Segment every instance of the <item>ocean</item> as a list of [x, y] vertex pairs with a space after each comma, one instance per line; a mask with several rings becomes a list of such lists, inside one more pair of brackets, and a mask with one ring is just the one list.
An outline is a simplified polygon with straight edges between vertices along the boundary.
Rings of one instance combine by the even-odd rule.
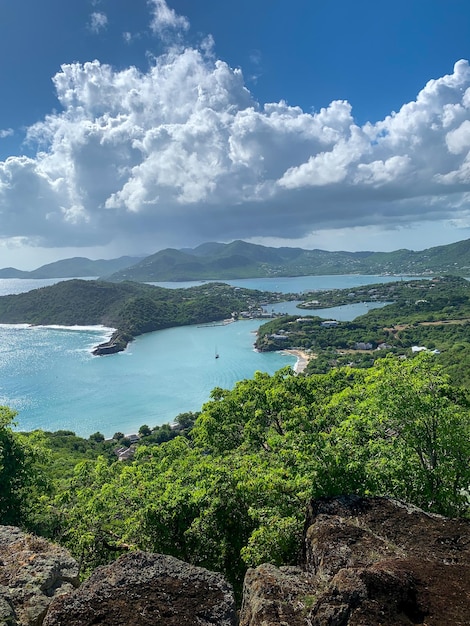
[[[151, 427], [172, 421], [180, 412], [200, 410], [215, 387], [232, 388], [238, 380], [252, 377], [257, 370], [272, 374], [283, 366], [296, 364], [295, 357], [281, 353], [257, 353], [253, 347], [256, 331], [262, 321], [248, 320], [221, 326], [188, 326], [163, 330], [137, 337], [123, 353], [102, 357], [93, 357], [91, 349], [109, 337], [112, 331], [102, 327], [31, 327], [27, 325], [0, 325], [0, 403], [17, 411], [16, 423], [19, 430], [71, 430], [84, 437], [98, 431], [109, 437], [119, 431], [128, 434], [136, 432], [143, 423]], [[289, 293], [332, 288], [352, 288], [360, 285], [397, 280], [393, 277], [349, 275], [224, 281], [238, 286]], [[0, 295], [20, 292], [52, 284], [58, 280], [0, 279]], [[352, 319], [366, 312], [371, 305], [359, 304], [313, 312], [323, 317], [344, 320]], [[295, 309], [295, 303], [283, 303], [273, 307], [278, 311], [301, 315], [312, 313]], [[193, 283], [157, 283], [170, 288], [199, 284]], [[215, 359], [216, 350], [220, 358]]]

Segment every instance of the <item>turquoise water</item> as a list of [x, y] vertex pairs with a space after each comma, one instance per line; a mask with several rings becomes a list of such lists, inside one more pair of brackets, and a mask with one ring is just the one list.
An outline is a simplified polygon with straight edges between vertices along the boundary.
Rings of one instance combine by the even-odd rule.
[[[353, 275], [346, 275], [310, 276], [263, 278], [249, 279], [223, 280], [224, 283], [247, 288], [286, 293], [300, 293], [315, 290], [344, 289], [377, 283], [383, 283], [394, 282], [398, 280], [409, 280], [417, 277], [405, 276]], [[169, 288], [187, 287], [204, 284], [202, 281], [187, 281], [185, 282], [152, 282], [151, 284]]]
[[[18, 427], [23, 430], [43, 429], [48, 430], [68, 429], [85, 436], [98, 431], [109, 437], [116, 431], [135, 432], [143, 423], [152, 426], [171, 421], [178, 413], [190, 410], [199, 410], [215, 386], [231, 388], [236, 381], [252, 376], [256, 369], [273, 373], [282, 366], [295, 363], [295, 358], [277, 353], [261, 354], [253, 351], [254, 333], [259, 324], [255, 321], [242, 321], [225, 326], [203, 327], [186, 327], [163, 330], [137, 338], [124, 353], [105, 357], [94, 357], [89, 350], [104, 339], [105, 332], [91, 329], [61, 329], [0, 326], [0, 403], [18, 411]], [[215, 360], [216, 348], [220, 356]]]
[[[19, 429], [72, 430], [85, 437], [98, 430], [107, 437], [118, 431], [126, 433], [135, 432], [143, 423], [152, 426], [172, 421], [179, 412], [199, 410], [214, 387], [232, 388], [237, 380], [251, 377], [257, 370], [273, 373], [282, 366], [296, 364], [293, 356], [277, 353], [256, 353], [253, 348], [255, 333], [261, 321], [239, 321], [225, 326], [202, 327], [190, 326], [164, 330], [138, 337], [124, 353], [103, 357], [93, 357], [91, 348], [109, 336], [111, 330], [103, 328], [64, 328], [0, 325], [0, 403], [18, 411], [17, 423]], [[388, 280], [392, 277], [351, 276], [343, 277], [334, 276], [273, 279], [229, 281], [237, 285], [288, 292], [319, 288], [350, 287]], [[58, 281], [3, 279], [0, 283], [0, 294], [17, 293]], [[367, 311], [367, 305], [348, 305], [314, 313], [328, 318], [351, 319]], [[303, 313], [293, 308], [294, 315]], [[215, 350], [221, 355], [215, 360]]]
[[375, 302], [365, 302], [320, 309], [301, 309], [297, 308], [298, 301], [291, 301], [271, 305], [267, 308], [269, 312], [280, 313], [291, 315], [309, 315], [316, 316], [327, 319], [333, 319], [339, 321], [349, 321], [367, 313], [369, 309], [380, 308], [389, 303]]

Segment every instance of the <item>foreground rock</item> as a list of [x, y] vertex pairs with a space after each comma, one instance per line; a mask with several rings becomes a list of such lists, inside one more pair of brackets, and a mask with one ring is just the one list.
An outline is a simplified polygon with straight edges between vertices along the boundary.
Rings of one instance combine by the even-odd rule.
[[[246, 576], [239, 626], [469, 626], [470, 619], [470, 520], [453, 520], [434, 515], [386, 498], [363, 498], [351, 496], [315, 500], [308, 509], [303, 541], [303, 553], [298, 566], [278, 568], [268, 564], [249, 570]], [[141, 552], [129, 553], [107, 566], [100, 567], [78, 588], [76, 563], [66, 551], [42, 539], [23, 533], [17, 527], [0, 527], [0, 626], [90, 626], [97, 623], [106, 626], [234, 626], [237, 622], [232, 589], [223, 576], [183, 562], [173, 557]]]
[[44, 621], [44, 626], [85, 626], [96, 624], [103, 626], [210, 626], [234, 626], [236, 622], [235, 605], [231, 587], [221, 575], [190, 565], [172, 557], [135, 551], [123, 556], [110, 565], [97, 568], [88, 580], [72, 593], [54, 600]]
[[239, 626], [400, 626], [422, 624], [428, 626], [468, 626], [470, 622], [470, 521], [445, 519], [385, 498], [340, 497], [313, 501], [309, 507], [304, 535], [304, 551], [300, 568], [276, 568], [268, 564], [247, 572]]
[[0, 526], [0, 624], [11, 626], [37, 626], [41, 624], [51, 602], [56, 596], [71, 591], [78, 583], [78, 566], [75, 560], [63, 549], [43, 539], [24, 533], [14, 526]]

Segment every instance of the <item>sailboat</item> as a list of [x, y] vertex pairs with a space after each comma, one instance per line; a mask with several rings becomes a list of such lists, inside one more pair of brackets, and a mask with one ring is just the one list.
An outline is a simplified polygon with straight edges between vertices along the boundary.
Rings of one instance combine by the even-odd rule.
[[215, 350], [215, 359], [218, 359], [219, 358], [219, 354], [217, 350], [217, 347]]

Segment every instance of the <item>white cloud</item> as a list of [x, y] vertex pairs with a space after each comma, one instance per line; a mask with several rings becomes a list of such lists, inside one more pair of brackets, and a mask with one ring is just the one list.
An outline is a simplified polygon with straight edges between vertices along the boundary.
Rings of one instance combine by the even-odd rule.
[[450, 152], [454, 154], [460, 154], [467, 151], [470, 147], [470, 120], [465, 120], [457, 127], [447, 133], [446, 138], [446, 143]]
[[386, 183], [392, 182], [403, 176], [407, 171], [411, 164], [411, 159], [405, 155], [403, 156], [392, 156], [384, 161], [380, 160], [374, 161], [370, 163], [359, 163], [357, 167], [357, 175], [355, 179], [355, 183], [365, 183], [379, 187]]
[[105, 13], [99, 12], [93, 12], [90, 16], [89, 28], [92, 32], [96, 34], [101, 31], [106, 29], [108, 23], [108, 19]]
[[14, 134], [14, 130], [11, 128], [7, 129], [0, 129], [0, 139], [6, 138], [13, 135]]
[[[203, 241], [254, 237], [299, 238], [324, 230], [405, 226], [419, 221], [454, 220], [454, 224], [467, 223], [470, 213], [470, 68], [466, 61], [458, 61], [452, 74], [429, 82], [414, 100], [375, 124], [356, 125], [350, 103], [338, 100], [313, 114], [283, 102], [259, 105], [247, 89], [241, 72], [214, 58], [211, 41], [201, 49], [172, 50], [156, 60], [146, 73], [131, 67], [120, 72], [97, 61], [64, 65], [53, 80], [62, 112], [52, 114], [27, 130], [28, 144], [38, 146], [36, 157], [13, 156], [0, 164], [0, 239], [25, 238], [35, 245], [62, 246], [93, 246], [118, 241], [135, 241], [134, 249], [150, 251], [166, 245], [184, 246]], [[153, 2], [155, 7], [169, 10], [168, 24], [178, 19], [164, 3]]]
[[173, 9], [169, 8], [165, 0], [147, 0], [152, 9], [152, 13], [151, 28], [153, 32], [161, 36], [165, 36], [170, 31], [187, 31], [190, 26], [188, 19], [184, 16], [178, 15]]

